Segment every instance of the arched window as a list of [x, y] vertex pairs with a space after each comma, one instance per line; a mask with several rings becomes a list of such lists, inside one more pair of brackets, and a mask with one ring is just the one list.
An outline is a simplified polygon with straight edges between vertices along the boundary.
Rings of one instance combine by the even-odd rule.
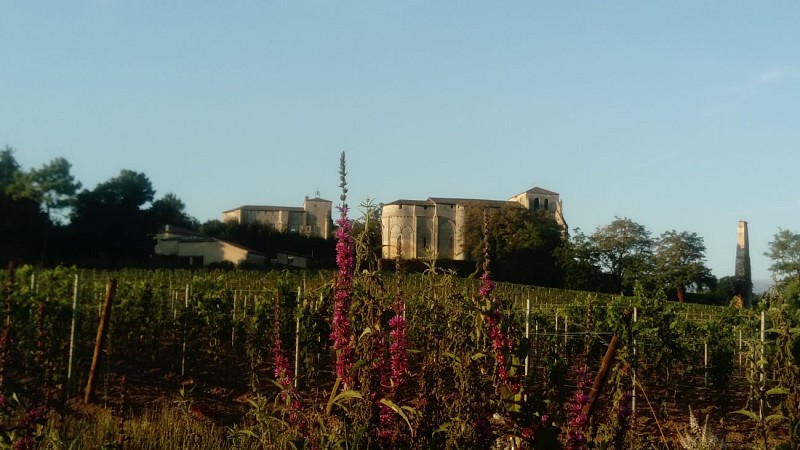
[[536, 211], [538, 210], [540, 205], [539, 198], [535, 198], [534, 201], [533, 206], [533, 210]]
[[549, 201], [550, 200], [546, 199], [544, 201], [544, 210], [548, 210], [549, 205]]

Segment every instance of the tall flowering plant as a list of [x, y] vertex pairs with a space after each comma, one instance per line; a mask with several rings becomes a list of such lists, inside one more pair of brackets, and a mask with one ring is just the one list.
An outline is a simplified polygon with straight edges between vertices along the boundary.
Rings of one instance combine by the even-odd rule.
[[345, 153], [341, 153], [339, 169], [341, 194], [341, 203], [337, 208], [340, 214], [336, 222], [338, 227], [335, 234], [336, 242], [336, 255], [337, 271], [335, 280], [332, 331], [330, 335], [336, 354], [336, 372], [346, 390], [351, 384], [352, 378], [349, 372], [352, 367], [354, 350], [351, 337], [352, 333], [349, 313], [352, 295], [353, 274], [355, 263], [354, 241], [352, 235], [352, 224], [347, 215], [348, 211], [346, 200], [347, 189], [346, 176]]
[[503, 317], [503, 310], [500, 298], [494, 295], [495, 284], [492, 280], [489, 268], [490, 260], [489, 254], [488, 219], [486, 212], [484, 212], [483, 225], [484, 242], [483, 247], [484, 256], [483, 269], [478, 295], [484, 305], [488, 305], [483, 312], [484, 323], [487, 327], [496, 362], [498, 376], [501, 382], [509, 388], [513, 394], [519, 393], [520, 385], [516, 378], [510, 375], [507, 368], [507, 359], [513, 352], [513, 342], [506, 330], [502, 329], [501, 324]]
[[405, 302], [401, 288], [401, 261], [400, 250], [398, 250], [397, 264], [396, 266], [397, 276], [395, 277], [396, 283], [396, 290], [393, 305], [393, 316], [389, 322], [391, 343], [389, 348], [391, 364], [391, 385], [396, 392], [403, 383], [407, 375], [408, 368], [407, 339], [406, 335], [407, 327], [405, 316]]
[[[389, 366], [381, 387], [386, 398], [391, 397], [397, 400], [399, 390], [405, 382], [408, 372], [408, 346], [406, 334], [407, 326], [405, 315], [405, 301], [401, 290], [402, 278], [402, 248], [398, 247], [396, 260], [395, 295], [392, 307], [392, 315], [388, 322], [390, 343], [389, 348]], [[398, 437], [395, 427], [397, 416], [386, 403], [380, 403], [380, 429], [378, 434], [383, 440], [383, 445], [395, 445]]]

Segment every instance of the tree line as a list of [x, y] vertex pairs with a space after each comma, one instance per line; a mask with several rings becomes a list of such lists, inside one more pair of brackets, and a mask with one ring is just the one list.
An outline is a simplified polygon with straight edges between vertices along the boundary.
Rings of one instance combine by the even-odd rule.
[[[734, 294], [731, 279], [717, 280], [705, 264], [706, 247], [701, 236], [694, 232], [669, 230], [654, 238], [646, 227], [628, 218], [617, 218], [587, 235], [578, 228], [567, 236], [553, 216], [541, 211], [532, 214], [525, 209], [509, 205], [487, 211], [486, 217], [493, 271], [498, 280], [533, 284], [577, 290], [617, 293], [632, 293], [636, 284], [651, 292], [662, 289], [672, 294], [675, 299], [683, 301], [688, 292], [709, 294], [729, 301]], [[483, 219], [481, 209], [467, 213], [467, 228], [464, 240], [465, 247], [472, 256], [481, 254], [482, 236], [480, 224]]]
[[197, 228], [197, 221], [185, 212], [185, 205], [174, 193], [168, 193], [157, 199], [152, 184], [145, 174], [125, 169], [115, 176], [91, 189], [84, 189], [71, 172], [72, 166], [64, 157], [56, 158], [38, 168], [24, 170], [15, 158], [13, 148], [6, 146], [0, 153], [0, 207], [4, 213], [0, 221], [0, 255], [3, 259], [47, 265], [64, 264], [111, 267], [143, 264], [151, 257], [155, 235], [160, 225], [169, 224]]
[[71, 172], [72, 166], [65, 158], [59, 157], [39, 167], [26, 170], [16, 161], [14, 148], [6, 146], [0, 153], [0, 262], [12, 261], [52, 266], [60, 264], [110, 268], [164, 264], [153, 256], [156, 233], [166, 225], [178, 226], [225, 240], [229, 240], [273, 256], [277, 249], [293, 249], [298, 252], [331, 258], [333, 254], [333, 243], [322, 239], [311, 239], [279, 233], [270, 227], [259, 224], [243, 225], [212, 220], [202, 224], [186, 212], [186, 205], [175, 193], [167, 193], [159, 198], [149, 178], [143, 173], [124, 169], [118, 174], [90, 189], [84, 188]]
[[[0, 261], [12, 260], [43, 265], [74, 264], [86, 267], [120, 267], [158, 264], [153, 255], [156, 232], [166, 224], [182, 227], [248, 247], [273, 257], [277, 248], [330, 260], [334, 254], [334, 241], [278, 232], [266, 224], [242, 224], [212, 220], [201, 224], [186, 212], [186, 204], [172, 192], [156, 198], [154, 187], [145, 174], [127, 169], [88, 190], [71, 174], [71, 164], [64, 158], [56, 158], [38, 168], [23, 169], [14, 156], [14, 149], [6, 145], [0, 155]], [[497, 280], [578, 290], [618, 293], [631, 292], [637, 284], [649, 291], [664, 290], [680, 302], [688, 296], [705, 295], [704, 301], [727, 302], [737, 293], [734, 277], [715, 278], [706, 265], [704, 239], [695, 232], [668, 230], [655, 237], [642, 225], [628, 218], [618, 218], [588, 234], [577, 228], [567, 235], [551, 215], [509, 205], [501, 208], [469, 208], [462, 242], [467, 253], [477, 261], [483, 254], [483, 222], [485, 209], [493, 275]], [[779, 279], [800, 279], [800, 234], [780, 229], [766, 254], [775, 262], [771, 268]], [[370, 202], [361, 205], [364, 216], [354, 223], [354, 236], [364, 238], [359, 251], [372, 252], [376, 262], [380, 257], [380, 208]], [[481, 264], [438, 261], [439, 267], [450, 267], [468, 274]]]

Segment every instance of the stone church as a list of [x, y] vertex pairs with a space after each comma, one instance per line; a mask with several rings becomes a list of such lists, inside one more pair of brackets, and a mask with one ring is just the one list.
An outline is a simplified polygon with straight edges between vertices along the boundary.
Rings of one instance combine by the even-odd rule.
[[468, 260], [468, 256], [463, 246], [463, 237], [467, 211], [470, 208], [500, 208], [506, 205], [522, 206], [533, 214], [542, 211], [550, 212], [566, 234], [567, 226], [563, 216], [562, 205], [559, 194], [539, 187], [535, 187], [512, 197], [508, 201], [496, 200], [430, 197], [426, 200], [399, 200], [383, 205], [381, 221], [382, 229], [382, 258], [396, 258], [399, 243], [402, 247], [402, 258], [407, 259], [423, 258], [433, 256], [438, 259]]

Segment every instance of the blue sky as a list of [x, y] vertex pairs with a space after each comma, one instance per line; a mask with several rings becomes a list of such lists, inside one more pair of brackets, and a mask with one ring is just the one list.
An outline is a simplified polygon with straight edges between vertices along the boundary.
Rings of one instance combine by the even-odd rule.
[[0, 145], [11, 145], [24, 168], [37, 167], [59, 155], [68, 158], [78, 179], [89, 189], [128, 168], [148, 175], [159, 196], [172, 191], [185, 201], [188, 212], [202, 221], [219, 218], [222, 211], [244, 204], [301, 205], [304, 195], [338, 199], [338, 153], [347, 151], [351, 207], [369, 197], [377, 202], [443, 196], [504, 199], [537, 185], [561, 193], [568, 224], [588, 232], [624, 216], [644, 225], [656, 236], [668, 230], [696, 232], [706, 240], [708, 264], [719, 277], [733, 274], [737, 221], [749, 221], [754, 278], [769, 278], [768, 261], [762, 254], [779, 227], [800, 231], [800, 202], [797, 177], [800, 143], [800, 2], [531, 2], [441, 1], [127, 2], [108, 0], [57, 2], [0, 0]]

